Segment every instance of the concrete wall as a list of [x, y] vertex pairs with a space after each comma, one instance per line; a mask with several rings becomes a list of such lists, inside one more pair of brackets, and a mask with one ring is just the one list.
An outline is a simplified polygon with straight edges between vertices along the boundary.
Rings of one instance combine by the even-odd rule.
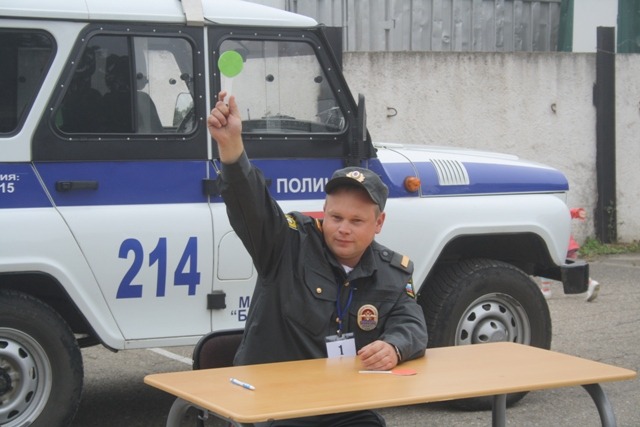
[[[363, 53], [344, 53], [344, 71], [353, 94], [363, 93], [366, 97], [369, 129], [374, 140], [473, 148], [510, 153], [525, 158], [554, 166], [565, 173], [570, 183], [569, 207], [585, 207], [589, 214], [586, 222], [574, 221], [574, 235], [579, 242], [594, 234], [593, 213], [597, 198], [595, 165], [596, 149], [595, 109], [592, 102], [592, 92], [595, 79], [595, 53], [473, 53], [385, 52]], [[616, 59], [617, 171], [618, 236], [621, 243], [640, 239], [640, 174], [638, 167], [640, 150], [640, 55], [618, 55]]]

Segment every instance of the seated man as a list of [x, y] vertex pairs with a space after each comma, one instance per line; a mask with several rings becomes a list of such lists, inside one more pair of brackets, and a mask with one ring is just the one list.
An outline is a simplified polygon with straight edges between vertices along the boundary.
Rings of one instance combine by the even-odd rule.
[[[427, 345], [427, 330], [422, 310], [415, 301], [411, 278], [413, 265], [409, 260], [374, 241], [375, 235], [381, 231], [385, 218], [384, 208], [389, 190], [375, 173], [359, 167], [337, 170], [325, 188], [324, 220], [317, 220], [299, 213], [284, 214], [274, 199], [270, 195], [261, 172], [250, 164], [244, 149], [241, 133], [242, 124], [235, 98], [231, 98], [228, 106], [222, 102], [227, 93], [222, 92], [208, 119], [208, 127], [213, 138], [217, 141], [222, 168], [222, 192], [231, 224], [252, 257], [258, 276], [242, 341], [233, 363], [240, 365], [329, 357], [331, 342], [338, 340], [360, 358], [363, 369], [388, 370], [403, 361], [423, 356]], [[385, 426], [385, 420], [372, 410], [328, 415], [263, 424], [271, 426]], [[336, 393], [340, 393], [340, 384], [336, 384]]]

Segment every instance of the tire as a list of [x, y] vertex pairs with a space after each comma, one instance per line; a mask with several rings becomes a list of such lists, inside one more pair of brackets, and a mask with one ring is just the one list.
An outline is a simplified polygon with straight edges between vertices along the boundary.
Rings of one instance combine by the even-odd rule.
[[29, 425], [33, 427], [62, 427], [70, 424], [77, 410], [80, 401], [83, 379], [83, 364], [80, 350], [72, 332], [66, 323], [52, 308], [35, 298], [18, 292], [0, 290], [0, 424], [4, 427], [16, 427]]
[[[418, 299], [423, 309], [429, 334], [428, 348], [447, 346], [477, 344], [489, 342], [508, 341], [549, 349], [551, 342], [551, 320], [548, 305], [536, 283], [521, 270], [508, 263], [485, 259], [470, 259], [440, 268], [423, 288]], [[473, 410], [491, 409], [492, 397], [453, 400], [452, 405], [462, 409]], [[527, 393], [513, 393], [507, 396], [507, 405], [511, 405], [523, 398]]]

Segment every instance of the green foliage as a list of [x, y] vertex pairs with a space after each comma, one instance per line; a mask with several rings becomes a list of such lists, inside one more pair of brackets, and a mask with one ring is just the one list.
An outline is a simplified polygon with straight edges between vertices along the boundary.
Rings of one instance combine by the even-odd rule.
[[620, 254], [640, 252], [640, 242], [636, 241], [629, 243], [623, 243], [605, 244], [594, 238], [589, 237], [580, 248], [579, 253], [581, 257], [588, 258], [600, 255]]

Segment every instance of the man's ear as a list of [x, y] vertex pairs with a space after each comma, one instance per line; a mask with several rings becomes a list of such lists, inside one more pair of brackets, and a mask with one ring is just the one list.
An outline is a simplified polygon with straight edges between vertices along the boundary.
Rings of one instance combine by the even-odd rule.
[[380, 233], [386, 217], [386, 215], [384, 211], [379, 214], [377, 219], [376, 220], [376, 234]]

